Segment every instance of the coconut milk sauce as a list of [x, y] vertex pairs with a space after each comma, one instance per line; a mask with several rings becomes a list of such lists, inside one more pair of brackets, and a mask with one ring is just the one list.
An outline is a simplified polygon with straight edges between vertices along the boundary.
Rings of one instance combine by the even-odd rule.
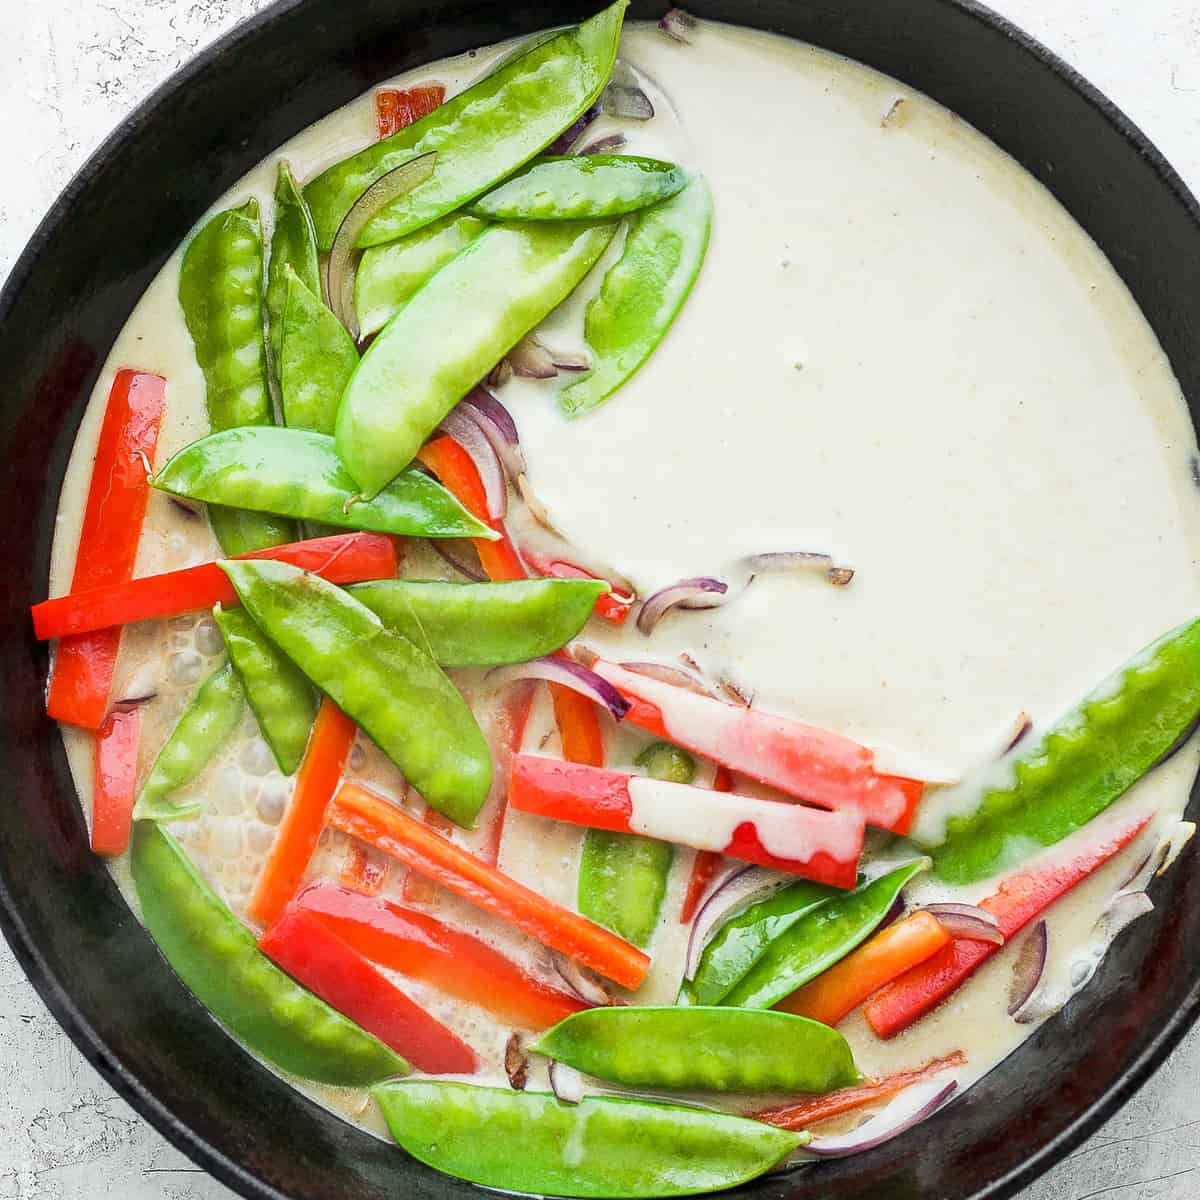
[[[1165, 355], [1111, 264], [1047, 191], [993, 144], [927, 97], [855, 63], [782, 37], [704, 23], [689, 47], [639, 25], [626, 31], [623, 56], [641, 71], [658, 116], [646, 125], [602, 119], [587, 136], [623, 129], [631, 152], [667, 157], [704, 171], [714, 188], [713, 242], [698, 285], [671, 335], [638, 376], [600, 410], [572, 423], [559, 416], [551, 383], [514, 380], [501, 393], [519, 423], [536, 492], [570, 542], [630, 577], [643, 595], [686, 575], [715, 575], [743, 587], [747, 553], [822, 549], [857, 571], [850, 587], [832, 588], [816, 573], [763, 576], [724, 609], [668, 615], [650, 637], [594, 622], [584, 639], [608, 658], [674, 661], [681, 652], [754, 696], [754, 704], [851, 735], [928, 778], [967, 776], [968, 783], [927, 799], [923, 821], [935, 824], [987, 766], [1021, 709], [1043, 728], [1140, 646], [1200, 608], [1198, 499], [1187, 465], [1195, 435]], [[115, 345], [82, 425], [63, 489], [51, 570], [51, 594], [68, 591], [96, 439], [113, 374], [124, 365], [160, 372], [170, 381], [158, 463], [206, 431], [203, 382], [177, 302], [178, 252], [153, 282]], [[201, 868], [239, 915], [291, 791], [248, 715], [241, 735], [189, 790], [207, 801], [207, 814], [176, 829]], [[879, 1042], [856, 1013], [842, 1025], [864, 1072], [885, 1074], [961, 1048], [969, 1057], [964, 1083], [986, 1071], [1030, 1032], [1004, 1015], [1015, 944], [1000, 953], [936, 1012], [892, 1042]], [[146, 769], [198, 682], [220, 662], [221, 637], [206, 614], [132, 627], [125, 634], [114, 697], [153, 685], [158, 697], [145, 708], [142, 767]], [[1048, 985], [1064, 988], [1122, 876], [1182, 811], [1199, 757], [1190, 747], [1118, 803], [1158, 809], [1156, 828], [1052, 908]], [[573, 906], [581, 831], [511, 812], [500, 865], [555, 900]], [[187, 567], [217, 554], [206, 524], [153, 494], [136, 573]], [[303, 180], [374, 139], [370, 93], [311, 127], [280, 150]], [[681, 975], [686, 931], [677, 920], [692, 854], [679, 850], [641, 1000], [670, 1003]], [[461, 1032], [499, 1073], [507, 1033], [479, 1011], [404, 980], [404, 989]], [[549, 975], [542, 948], [443, 892], [435, 909]], [[506, 46], [424, 67], [397, 82], [440, 79], [452, 94], [479, 76]], [[539, 331], [549, 345], [580, 346], [583, 308], [606, 264]], [[350, 774], [396, 797], [405, 789], [397, 771], [360, 735]], [[64, 739], [85, 812], [90, 812], [92, 738], [64, 727]], [[272, 156], [217, 202], [220, 209], [256, 193], [269, 215], [276, 167]], [[295, 1083], [352, 1119], [382, 1129], [367, 1096]], [[548, 704], [538, 705], [525, 746], [557, 751]], [[337, 874], [345, 839], [327, 833], [312, 874]], [[610, 760], [627, 765], [644, 739], [632, 731], [611, 731]], [[406, 557], [410, 575], [441, 578], [441, 561], [416, 548]], [[949, 893], [925, 879], [908, 891], [919, 902]], [[113, 873], [136, 908], [126, 862]], [[460, 683], [478, 695], [479, 673], [459, 672]], [[991, 890], [986, 884], [955, 894], [972, 901]]]

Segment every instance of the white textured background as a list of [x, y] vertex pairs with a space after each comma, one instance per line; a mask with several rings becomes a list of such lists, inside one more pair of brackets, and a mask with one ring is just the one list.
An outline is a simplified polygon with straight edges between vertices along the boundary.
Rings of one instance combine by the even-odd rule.
[[[0, 0], [0, 152], [7, 167], [0, 190], [0, 280], [7, 273], [46, 207], [91, 150], [131, 107], [199, 48], [239, 20], [267, 6], [266, 0]], [[129, 1200], [217, 1200], [231, 1195], [174, 1151], [105, 1085], [62, 1034], [4, 947], [0, 947], [0, 1200], [81, 1200], [109, 1196]], [[1146, 130], [1195, 190], [1200, 191], [1200, 0], [993, 0], [993, 4], [1080, 69]], [[1092, 1140], [1026, 1192], [1021, 1200], [1187, 1200], [1200, 1196], [1200, 1118], [1196, 1102], [1200, 1072], [1200, 1034], [1192, 1035], [1141, 1093]]]

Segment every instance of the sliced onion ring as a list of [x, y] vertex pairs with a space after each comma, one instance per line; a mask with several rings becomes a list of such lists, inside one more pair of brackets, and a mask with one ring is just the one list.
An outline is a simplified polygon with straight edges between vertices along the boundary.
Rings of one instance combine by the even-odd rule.
[[600, 98], [600, 109], [606, 115], [619, 118], [637, 120], [650, 120], [655, 113], [653, 104], [642, 87], [637, 73], [627, 62], [617, 59], [611, 77]]
[[635, 621], [639, 631], [648, 636], [667, 612], [676, 607], [692, 609], [718, 608], [732, 598], [727, 583], [711, 577], [696, 577], [678, 581], [654, 593], [644, 601]]
[[1039, 920], [1023, 940], [1014, 961], [1007, 1013], [1022, 1024], [1021, 1014], [1038, 989], [1045, 969], [1048, 951], [1048, 932], [1045, 920]]
[[1005, 938], [994, 915], [977, 906], [957, 903], [936, 903], [922, 906], [918, 911], [924, 911], [933, 915], [953, 937], [987, 942], [999, 946], [1005, 945]]
[[553, 949], [550, 956], [555, 970], [569, 990], [586, 1004], [598, 1007], [609, 1006], [614, 1002], [599, 980], [571, 957]]
[[703, 901], [692, 923], [685, 961], [684, 975], [687, 980], [693, 979], [699, 967], [702, 954], [717, 927], [763, 897], [771, 894], [789, 882], [788, 877], [761, 867], [732, 867]]
[[548, 1069], [550, 1087], [556, 1097], [562, 1104], [577, 1105], [582, 1102], [585, 1094], [585, 1086], [583, 1076], [576, 1069], [556, 1060], [552, 1060]]
[[458, 443], [471, 459], [477, 470], [484, 490], [488, 516], [494, 520], [502, 520], [507, 513], [508, 493], [506, 478], [499, 458], [490, 440], [473, 415], [472, 407], [459, 404], [441, 419], [440, 428]]
[[675, 41], [684, 44], [691, 44], [691, 35], [697, 27], [696, 18], [681, 8], [670, 8], [658, 23], [658, 28]]
[[471, 544], [460, 539], [432, 539], [427, 539], [429, 545], [452, 569], [475, 582], [488, 582], [488, 577], [477, 559], [473, 562], [462, 550], [463, 546]]
[[621, 721], [631, 708], [631, 703], [623, 697], [617, 689], [590, 669], [567, 658], [545, 657], [527, 662], [495, 669], [488, 676], [498, 687], [523, 679], [537, 679], [565, 686], [604, 706], [617, 721]]
[[532, 334], [526, 334], [509, 352], [507, 357], [514, 374], [520, 378], [545, 379], [556, 377], [557, 371], [552, 356], [546, 347]]
[[360, 331], [355, 302], [356, 250], [359, 237], [374, 217], [393, 200], [416, 187], [430, 177], [436, 164], [437, 152], [430, 152], [412, 159], [382, 176], [367, 188], [346, 214], [335, 236], [326, 266], [324, 279], [327, 304], [348, 331], [355, 342], [359, 341]]
[[570, 126], [562, 133], [542, 152], [547, 155], [556, 156], [567, 155], [589, 126], [600, 114], [600, 109], [598, 105], [593, 105]]
[[482, 386], [476, 386], [458, 406], [471, 415], [490, 442], [511, 482], [515, 484], [526, 469], [526, 463], [515, 422], [505, 406]]
[[956, 1080], [946, 1083], [932, 1081], [926, 1084], [917, 1084], [907, 1089], [878, 1113], [853, 1131], [846, 1134], [814, 1138], [804, 1150], [808, 1153], [820, 1157], [844, 1157], [872, 1149], [905, 1132], [928, 1117], [945, 1103], [958, 1088]]
[[579, 153], [582, 156], [601, 154], [619, 150], [627, 144], [627, 137], [621, 133], [613, 133], [597, 139], [585, 146]]

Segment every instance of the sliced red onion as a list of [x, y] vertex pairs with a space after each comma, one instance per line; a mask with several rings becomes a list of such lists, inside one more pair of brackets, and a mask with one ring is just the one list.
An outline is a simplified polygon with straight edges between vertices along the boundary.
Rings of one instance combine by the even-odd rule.
[[703, 951], [719, 926], [751, 905], [789, 882], [787, 877], [764, 868], [751, 866], [732, 868], [704, 899], [693, 921], [686, 953], [684, 975], [687, 980], [693, 979], [699, 967]]
[[1022, 1017], [1041, 982], [1046, 965], [1048, 950], [1048, 930], [1045, 920], [1039, 920], [1023, 940], [1014, 960], [1007, 1013], [1020, 1023], [1029, 1023]]
[[542, 152], [547, 155], [560, 156], [568, 154], [587, 128], [600, 114], [600, 109], [598, 105], [593, 105]]
[[427, 539], [429, 545], [443, 560], [457, 572], [475, 582], [488, 582], [488, 577], [478, 562], [477, 556], [473, 563], [462, 547], [471, 545], [458, 539]]
[[934, 916], [953, 937], [987, 942], [999, 946], [1005, 944], [1005, 938], [994, 915], [977, 906], [957, 903], [937, 903], [922, 906], [918, 911], [925, 911]]
[[551, 1060], [548, 1072], [550, 1086], [556, 1098], [562, 1103], [576, 1105], [582, 1102], [585, 1094], [585, 1086], [583, 1076], [576, 1069], [556, 1060]]
[[326, 266], [324, 279], [327, 304], [357, 343], [360, 331], [355, 302], [355, 278], [358, 265], [357, 242], [363, 231], [380, 210], [430, 177], [436, 164], [436, 151], [419, 156], [386, 173], [366, 189], [346, 214], [335, 236]]
[[479, 425], [495, 451], [510, 480], [515, 484], [518, 479], [526, 470], [526, 463], [515, 422], [506, 407], [482, 386], [476, 386], [464, 399], [460, 406], [466, 405], [466, 409]]
[[204, 506], [198, 502], [186, 500], [169, 494], [168, 499], [172, 505], [190, 519], [199, 519], [203, 514], [203, 510]]
[[622, 60], [618, 58], [609, 81], [600, 98], [600, 109], [604, 114], [619, 118], [638, 120], [652, 119], [655, 111], [652, 103], [642, 87], [636, 72]]
[[513, 377], [513, 369], [507, 357], [500, 360], [488, 375], [487, 382], [489, 387], [498, 388], [502, 387]]
[[156, 698], [158, 691], [158, 669], [156, 663], [148, 662], [139, 666], [124, 683], [122, 697], [114, 702], [114, 707], [123, 708], [137, 707]]
[[683, 44], [691, 44], [691, 35], [697, 27], [696, 18], [684, 10], [677, 8], [670, 8], [658, 23], [658, 28], [674, 40]]
[[711, 577], [697, 577], [682, 580], [661, 589], [652, 595], [643, 603], [636, 620], [638, 630], [648, 636], [665, 614], [673, 608], [703, 609], [719, 607], [730, 598], [728, 585], [722, 581]]
[[522, 1039], [519, 1033], [513, 1032], [508, 1039], [505, 1047], [504, 1066], [511, 1089], [522, 1092], [526, 1086], [528, 1078], [529, 1059], [523, 1048]]
[[477, 421], [469, 414], [470, 406], [464, 407], [460, 405], [453, 409], [442, 418], [440, 428], [457, 442], [469, 456], [477, 469], [484, 491], [488, 515], [494, 520], [502, 520], [507, 513], [508, 493], [506, 478], [499, 458], [492, 444]]
[[556, 377], [557, 373], [551, 354], [537, 338], [530, 334], [520, 340], [509, 352], [507, 357], [514, 374], [520, 378], [545, 379]]
[[846, 1134], [814, 1138], [804, 1149], [808, 1154], [826, 1158], [845, 1157], [872, 1149], [905, 1132], [931, 1115], [953, 1095], [958, 1086], [956, 1080], [948, 1083], [933, 1081], [926, 1084], [917, 1084], [905, 1090], [876, 1115], [851, 1132]]
[[1021, 711], [1017, 715], [1009, 732], [1005, 738], [998, 756], [1002, 757], [1012, 751], [1029, 733], [1032, 729], [1033, 723], [1031, 716], [1025, 711]]
[[617, 689], [593, 671], [567, 658], [545, 657], [538, 659], [493, 670], [488, 676], [498, 687], [523, 679], [539, 679], [564, 686], [583, 695], [608, 709], [615, 720], [622, 721], [632, 705]]
[[595, 976], [570, 956], [556, 950], [552, 950], [550, 956], [554, 968], [568, 989], [586, 1004], [594, 1006], [609, 1006], [613, 1003], [612, 998]]
[[549, 352], [555, 367], [560, 371], [575, 372], [583, 372], [591, 369], [591, 361], [587, 355], [582, 352], [558, 350], [550, 348]]
[[662, 663], [634, 661], [619, 664], [626, 670], [660, 682], [683, 688], [691, 692], [711, 698], [715, 698], [715, 692], [700, 678], [685, 669]]
[[892, 925], [906, 912], [906, 904], [902, 895], [898, 895], [885, 915], [876, 928], [876, 932], [880, 932]]
[[741, 561], [752, 575], [784, 572], [795, 570], [811, 570], [823, 572], [828, 582], [835, 586], [845, 586], [853, 579], [855, 572], [852, 568], [836, 565], [831, 555], [822, 552], [804, 551], [778, 551], [750, 555]]
[[582, 156], [609, 153], [623, 148], [627, 143], [626, 135], [620, 133], [613, 133], [590, 142], [578, 153]]

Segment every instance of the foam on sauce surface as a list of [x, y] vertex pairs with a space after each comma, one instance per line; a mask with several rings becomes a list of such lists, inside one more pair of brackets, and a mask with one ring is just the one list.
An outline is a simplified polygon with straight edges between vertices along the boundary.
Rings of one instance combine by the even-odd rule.
[[[639, 375], [603, 408], [574, 423], [560, 418], [551, 384], [514, 380], [501, 393], [518, 420], [537, 493], [573, 543], [626, 572], [644, 594], [686, 575], [718, 575], [740, 586], [743, 555], [771, 550], [826, 550], [858, 571], [850, 587], [831, 588], [816, 574], [762, 577], [723, 610], [668, 615], [648, 641], [633, 628], [589, 627], [585, 639], [608, 659], [673, 659], [682, 652], [755, 696], [755, 704], [962, 775], [986, 759], [1022, 709], [1044, 728], [1143, 644], [1200, 609], [1200, 499], [1188, 474], [1195, 435], [1165, 355], [1109, 262], [1045, 190], [996, 147], [928, 98], [859, 65], [787, 39], [706, 23], [688, 48], [637, 25], [625, 34], [623, 55], [646, 75], [659, 116], [643, 128], [626, 122], [630, 152], [668, 157], [705, 171], [715, 193], [714, 237], [702, 277], [673, 332]], [[68, 590], [95, 440], [114, 371], [127, 365], [160, 372], [170, 381], [159, 462], [207, 430], [202, 380], [177, 302], [178, 253], [147, 292], [113, 350], [80, 433], [65, 484], [52, 565], [51, 594]], [[207, 800], [207, 814], [178, 831], [220, 894], [240, 913], [290, 792], [248, 715], [243, 734], [189, 791]], [[1004, 1015], [1013, 948], [1008, 946], [935, 1013], [892, 1042], [879, 1042], [856, 1013], [842, 1025], [866, 1073], [904, 1069], [959, 1048], [969, 1056], [964, 1081], [984, 1072], [1030, 1032]], [[160, 695], [145, 711], [144, 767], [222, 650], [214, 624], [201, 614], [131, 629], [124, 642], [115, 693], [150, 677]], [[553, 899], [573, 906], [581, 830], [511, 812], [500, 865]], [[1146, 846], [1143, 838], [1050, 911], [1051, 981], [1065, 981], [1114, 889]], [[166, 571], [216, 556], [207, 526], [153, 495], [136, 572]], [[370, 93], [281, 148], [303, 180], [374, 139]], [[672, 1002], [682, 968], [686, 931], [676, 920], [692, 856], [680, 850], [651, 951], [655, 964], [638, 1000]], [[1191, 747], [1119, 802], [1161, 810], [1152, 838], [1182, 811], [1198, 761]], [[405, 981], [406, 990], [462, 1033], [499, 1073], [506, 1032], [478, 1011]], [[444, 893], [434, 909], [548, 973], [541, 948]], [[406, 80], [441, 79], [453, 94], [479, 75], [503, 47], [416, 70]], [[549, 344], [578, 345], [584, 304], [606, 264], [542, 331]], [[393, 767], [361, 737], [350, 773], [395, 796], [403, 786]], [[272, 157], [213, 207], [258, 195], [268, 213], [275, 175]], [[85, 811], [90, 809], [91, 739], [63, 731]], [[319, 1092], [325, 1103], [379, 1131], [378, 1118], [363, 1094]], [[312, 872], [335, 876], [345, 840], [327, 834]], [[613, 766], [628, 765], [642, 739], [623, 730], [609, 739]], [[558, 750], [543, 705], [525, 745]], [[410, 574], [441, 577], [440, 560], [412, 552]], [[917, 903], [947, 892], [921, 879], [907, 893]], [[113, 871], [134, 903], [124, 862]], [[479, 675], [455, 674], [476, 693]], [[986, 883], [954, 898], [984, 896]]]

